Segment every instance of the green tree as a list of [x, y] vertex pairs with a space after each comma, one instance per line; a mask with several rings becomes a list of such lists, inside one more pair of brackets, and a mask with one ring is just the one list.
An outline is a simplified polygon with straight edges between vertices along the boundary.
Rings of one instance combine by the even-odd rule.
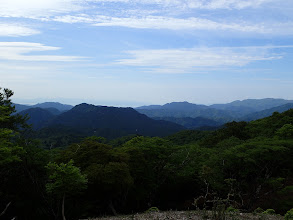
[[6, 164], [11, 163], [16, 161], [20, 161], [20, 156], [23, 152], [23, 148], [18, 146], [15, 142], [14, 144], [12, 140], [14, 136], [14, 135], [12, 130], [4, 128], [0, 128], [0, 167]]
[[46, 219], [56, 215], [50, 205], [46, 195], [45, 185], [47, 180], [47, 173], [45, 167], [49, 161], [49, 157], [48, 152], [39, 147], [40, 143], [36, 140], [30, 139], [25, 135], [30, 133], [29, 127], [26, 123], [26, 117], [23, 117], [15, 113], [15, 108], [11, 100], [13, 93], [10, 89], [0, 89], [0, 174], [1, 178], [0, 183], [0, 210], [6, 207], [2, 213], [0, 214], [6, 218], [11, 218], [16, 216], [22, 219]]
[[50, 174], [49, 177], [50, 182], [46, 184], [46, 186], [47, 192], [55, 194], [59, 197], [62, 197], [62, 214], [63, 220], [66, 220], [65, 215], [65, 200], [66, 196], [76, 194], [87, 188], [87, 179], [85, 175], [82, 175], [79, 168], [74, 166], [72, 160], [71, 160], [67, 163], [63, 163], [59, 164], [50, 162], [47, 166], [48, 169]]
[[[0, 175], [2, 180], [0, 183], [0, 194], [3, 200], [5, 200], [6, 195], [9, 194], [6, 190], [8, 189], [4, 190], [6, 186], [10, 180], [11, 172], [11, 163], [21, 162], [21, 156], [24, 152], [23, 148], [19, 144], [19, 134], [18, 132], [21, 128], [26, 127], [25, 122], [25, 118], [19, 115], [12, 114], [16, 111], [11, 101], [11, 97], [14, 93], [10, 90], [5, 88], [5, 89], [0, 88]], [[11, 204], [11, 201], [6, 201], [5, 204]], [[9, 206], [10, 205], [6, 205], [5, 212]], [[1, 201], [0, 202], [0, 206], [3, 202], [5, 201]], [[1, 215], [5, 214], [4, 210]]]
[[121, 209], [129, 188], [133, 183], [128, 166], [128, 155], [109, 145], [101, 143], [99, 138], [90, 137], [85, 139], [80, 143], [71, 145], [61, 153], [59, 161], [66, 162], [72, 159], [74, 160], [76, 165], [88, 176], [88, 182], [87, 199], [92, 200], [91, 205], [98, 211], [96, 207], [102, 207], [105, 209], [110, 209], [113, 214], [116, 214], [116, 210], [115, 206], [118, 205]]
[[293, 138], [293, 125], [291, 124], [286, 124], [284, 125], [279, 129], [276, 131], [276, 134], [278, 137], [286, 139]]
[[14, 131], [18, 131], [23, 128], [27, 128], [28, 126], [26, 123], [27, 117], [24, 117], [18, 114], [12, 114], [15, 113], [15, 107], [12, 102], [11, 99], [14, 93], [10, 89], [4, 88], [3, 90], [0, 86], [0, 128], [5, 128], [10, 129]]
[[0, 87], [0, 166], [14, 161], [21, 161], [19, 156], [22, 151], [22, 148], [18, 146], [16, 142], [17, 132], [21, 126], [25, 126], [25, 118], [18, 115], [11, 115], [16, 111], [11, 101], [11, 97], [13, 94], [12, 90], [6, 89], [2, 90]]
[[[199, 155], [204, 153], [199, 149], [198, 145], [194, 144], [179, 146], [168, 140], [156, 137], [135, 137], [123, 145], [120, 149], [129, 155], [129, 166], [131, 174], [134, 180], [134, 184], [129, 191], [129, 202], [138, 209], [144, 209], [151, 206], [158, 206], [163, 205], [164, 202], [168, 203], [173, 202], [178, 204], [179, 199], [184, 199], [183, 191], [190, 195], [189, 186], [192, 185], [192, 189], [196, 178], [194, 175], [195, 170], [199, 169]], [[182, 187], [185, 189], [183, 189], [177, 190]]]

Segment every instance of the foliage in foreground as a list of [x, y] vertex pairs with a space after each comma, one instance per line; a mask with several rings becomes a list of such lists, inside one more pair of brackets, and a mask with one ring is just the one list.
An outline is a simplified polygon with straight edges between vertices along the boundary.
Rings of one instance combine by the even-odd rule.
[[293, 207], [291, 210], [287, 211], [287, 213], [285, 215], [285, 220], [292, 220], [293, 218]]

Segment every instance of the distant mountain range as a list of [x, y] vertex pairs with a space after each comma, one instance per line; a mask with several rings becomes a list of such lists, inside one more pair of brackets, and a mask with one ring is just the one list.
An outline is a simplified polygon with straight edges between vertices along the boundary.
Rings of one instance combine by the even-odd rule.
[[208, 106], [202, 105], [193, 104], [186, 102], [173, 102], [160, 106], [145, 106], [136, 108], [137, 111], [148, 116], [152, 118], [171, 118], [169, 117], [176, 118], [194, 118], [201, 117], [210, 119], [222, 123], [222, 124], [237, 118], [237, 112], [212, 108]]
[[[30, 105], [14, 104], [15, 106], [16, 111], [19, 112], [32, 108], [52, 109], [57, 109], [60, 113], [61, 112], [67, 111], [73, 108], [73, 106], [59, 103], [57, 102], [47, 102], [43, 103], [39, 103], [35, 105]], [[52, 110], [54, 111], [56, 110]]]
[[274, 112], [283, 112], [293, 107], [293, 100], [267, 98], [265, 99], [249, 99], [241, 101], [236, 101], [225, 104], [215, 104], [210, 106], [193, 104], [186, 102], [174, 102], [163, 105], [157, 105], [143, 106], [136, 108], [137, 111], [155, 119], [161, 119], [171, 121], [193, 129], [207, 126], [208, 127], [217, 127], [227, 122], [234, 121], [248, 121], [255, 120], [269, 116]]
[[240, 117], [251, 113], [273, 108], [279, 106], [284, 105], [288, 103], [293, 103], [293, 100], [276, 99], [272, 98], [267, 98], [263, 99], [248, 99], [241, 101], [237, 100], [230, 103], [224, 104], [217, 104], [211, 105], [208, 107], [224, 110], [234, 111], [238, 113]]
[[163, 120], [173, 122], [181, 125], [188, 129], [208, 130], [213, 130], [216, 128], [217, 128], [224, 124], [216, 121], [211, 119], [200, 117], [193, 118], [189, 117], [175, 118], [177, 117], [160, 117], [156, 118], [156, 117], [153, 119], [159, 120]]
[[86, 104], [81, 104], [74, 107], [69, 105], [53, 102], [42, 103], [30, 106], [26, 105], [15, 104], [16, 109], [19, 114], [27, 115], [31, 118], [27, 122], [33, 125], [33, 129], [38, 130], [50, 129], [50, 132], [60, 133], [64, 130], [82, 134], [83, 136], [92, 135], [102, 136], [110, 138], [133, 134], [137, 134], [151, 136], [165, 136], [184, 129], [198, 129], [209, 130], [220, 126], [227, 122], [236, 121], [248, 121], [260, 119], [271, 115], [275, 112], [283, 112], [293, 107], [293, 100], [275, 99], [267, 98], [269, 99], [250, 99], [223, 104], [216, 104], [208, 106], [204, 105], [199, 105], [186, 102], [174, 102], [163, 105], [158, 105], [142, 106], [135, 109], [131, 108], [122, 108], [101, 106], [97, 106]]
[[289, 103], [279, 106], [267, 109], [257, 112], [252, 113], [245, 116], [241, 118], [241, 120], [246, 121], [250, 121], [264, 118], [270, 116], [275, 112], [277, 112], [281, 113], [286, 111], [292, 108], [293, 108], [293, 103]]
[[34, 129], [54, 128], [57, 132], [59, 130], [70, 129], [85, 136], [92, 136], [90, 135], [102, 136], [108, 138], [114, 138], [127, 135], [134, 134], [149, 136], [166, 136], [186, 128], [182, 126], [171, 122], [160, 120], [155, 120], [150, 118], [145, 115], [139, 113], [131, 108], [122, 108], [101, 106], [97, 106], [86, 104], [80, 104], [67, 111], [57, 115], [54, 115], [51, 108], [32, 108], [19, 112], [23, 115], [27, 114], [30, 118], [27, 122], [33, 124]]

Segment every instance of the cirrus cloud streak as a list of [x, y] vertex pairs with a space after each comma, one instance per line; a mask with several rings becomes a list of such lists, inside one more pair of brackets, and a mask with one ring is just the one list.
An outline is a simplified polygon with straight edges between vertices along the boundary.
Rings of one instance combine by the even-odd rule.
[[0, 36], [18, 37], [21, 36], [28, 36], [38, 34], [40, 33], [40, 31], [29, 28], [20, 24], [12, 23], [0, 23]]
[[53, 51], [61, 49], [62, 48], [57, 47], [47, 46], [44, 45], [39, 43], [21, 42], [0, 42], [0, 60], [4, 60], [25, 61], [57, 61], [66, 62], [79, 61], [84, 60], [84, 57], [72, 56], [67, 56], [47, 55], [30, 55], [28, 54], [39, 52]]
[[251, 63], [259, 61], [263, 61], [281, 59], [283, 55], [273, 53], [271, 50], [277, 48], [288, 47], [292, 48], [293, 46], [260, 46], [258, 47], [227, 47], [205, 48], [181, 49], [171, 49], [149, 50], [140, 50], [126, 51], [128, 58], [121, 59], [116, 61], [116, 64], [120, 65], [141, 67], [147, 69], [148, 72], [173, 73], [188, 73], [195, 72], [199, 69], [205, 68], [207, 71], [209, 68], [226, 67], [224, 68], [245, 66]]
[[25, 0], [27, 1], [19, 0], [11, 0], [7, 1], [0, 1], [0, 17], [20, 17], [33, 18], [50, 16], [58, 14], [62, 14], [84, 10], [94, 7], [98, 7], [107, 5], [112, 6], [111, 4], [121, 4], [121, 7], [138, 7], [142, 9], [146, 6], [154, 6], [159, 7], [162, 9], [170, 8], [168, 9], [173, 11], [176, 6], [176, 10], [203, 9], [213, 10], [218, 9], [235, 9], [256, 8], [267, 4], [271, 2], [282, 2], [279, 0], [214, 0], [209, 1], [203, 0]]
[[146, 29], [158, 29], [181, 30], [225, 30], [234, 31], [249, 32], [266, 33], [271, 30], [259, 25], [253, 25], [242, 23], [222, 23], [214, 21], [208, 19], [196, 18], [193, 17], [184, 19], [168, 17], [158, 16], [134, 17], [120, 17], [100, 16], [96, 16], [92, 17], [85, 15], [75, 16], [68, 15], [64, 16], [59, 16], [52, 19], [54, 21], [66, 23], [88, 23], [94, 26], [109, 26], [107, 27], [116, 26], [125, 27], [129, 28]]

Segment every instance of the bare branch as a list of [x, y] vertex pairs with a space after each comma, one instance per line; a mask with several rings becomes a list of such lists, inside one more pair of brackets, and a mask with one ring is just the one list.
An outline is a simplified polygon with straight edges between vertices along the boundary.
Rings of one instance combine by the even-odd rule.
[[10, 201], [6, 206], [5, 208], [0, 215], [0, 218], [3, 214], [4, 215], [11, 203]]

